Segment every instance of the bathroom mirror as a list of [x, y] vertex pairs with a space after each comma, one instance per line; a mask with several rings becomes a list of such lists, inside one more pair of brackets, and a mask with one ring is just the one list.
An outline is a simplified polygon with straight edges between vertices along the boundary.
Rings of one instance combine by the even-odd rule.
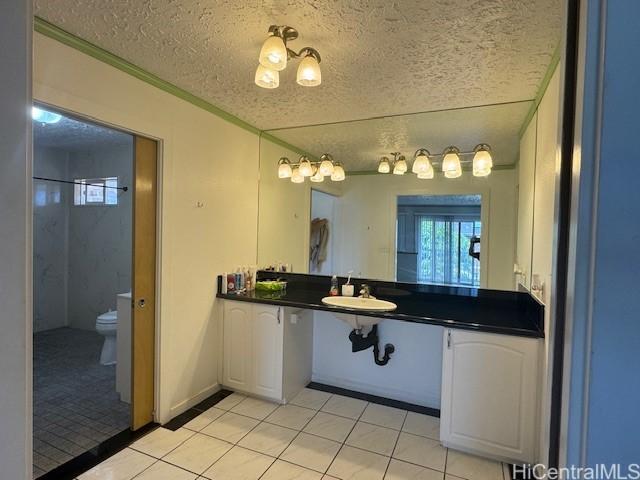
[[[536, 192], [536, 178], [541, 175], [554, 176], [555, 151], [547, 152], [544, 169], [540, 156], [540, 142], [554, 143], [539, 135], [541, 107], [532, 100], [525, 101], [274, 130], [264, 133], [261, 139], [258, 236], [258, 259], [260, 266], [278, 263], [289, 264], [294, 272], [345, 275], [352, 270], [354, 276], [384, 280], [452, 285], [508, 290], [531, 287], [535, 228], [544, 229], [553, 222], [553, 184]], [[334, 182], [326, 175], [321, 182], [312, 182], [308, 176], [300, 183], [294, 183], [291, 178], [279, 178], [279, 164], [284, 157], [295, 166], [301, 156], [309, 157], [315, 171], [324, 153], [344, 167], [346, 179]], [[474, 176], [472, 159], [477, 145], [489, 145], [493, 166], [487, 176]], [[462, 172], [457, 178], [447, 178], [443, 173], [443, 153], [450, 145], [459, 148]], [[557, 130], [558, 74], [547, 88], [553, 95], [543, 128], [551, 134]], [[433, 168], [433, 178], [422, 179], [412, 172], [415, 154], [420, 149], [426, 149]], [[394, 153], [396, 159], [405, 156], [408, 171], [402, 175], [393, 174]], [[390, 173], [378, 173], [381, 157], [389, 158]], [[550, 263], [551, 241], [548, 237], [543, 246]], [[536, 225], [534, 211], [538, 207], [542, 216]]]

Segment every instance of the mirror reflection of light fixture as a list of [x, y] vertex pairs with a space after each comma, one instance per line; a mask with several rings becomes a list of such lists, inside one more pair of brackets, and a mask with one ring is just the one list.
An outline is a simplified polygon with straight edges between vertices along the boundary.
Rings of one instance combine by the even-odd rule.
[[304, 181], [304, 176], [301, 174], [299, 166], [295, 166], [294, 168], [293, 166], [291, 180], [294, 183], [303, 183]]
[[398, 153], [394, 153], [395, 157], [393, 172], [393, 174], [398, 175], [403, 175], [407, 172], [408, 168], [405, 156]]
[[417, 178], [420, 179], [433, 179], [434, 177], [434, 172], [433, 168], [427, 172], [421, 172], [417, 174]]
[[331, 176], [334, 170], [334, 166], [333, 159], [330, 154], [323, 154], [320, 159], [321, 161], [319, 168], [320, 174], [324, 176]]
[[390, 173], [391, 169], [390, 170], [390, 165], [389, 158], [385, 156], [383, 156], [380, 160], [379, 162], [377, 172], [385, 174]]
[[331, 180], [334, 181], [341, 181], [345, 180], [346, 176], [344, 169], [341, 163], [339, 162], [335, 162], [334, 165], [334, 169], [332, 174], [331, 175]]
[[310, 177], [314, 174], [313, 169], [311, 163], [307, 157], [306, 156], [302, 156], [301, 158], [300, 156], [299, 166], [299, 170], [302, 176], [305, 177]]
[[442, 162], [442, 170], [446, 178], [457, 178], [462, 175], [462, 171], [459, 153], [459, 149], [453, 146], [451, 146], [444, 150], [444, 156]]
[[278, 177], [282, 179], [283, 178], [290, 178], [292, 175], [292, 170], [291, 165], [289, 159], [285, 157], [281, 157], [278, 163]]
[[324, 176], [321, 171], [319, 167], [317, 167], [314, 174], [310, 177], [310, 181], [312, 182], [319, 183], [324, 181]]
[[320, 85], [322, 80], [320, 67], [321, 57], [317, 50], [306, 46], [297, 52], [287, 47], [288, 42], [298, 39], [298, 33], [295, 27], [272, 25], [269, 28], [269, 36], [262, 46], [259, 56], [259, 65], [255, 75], [255, 83], [261, 87], [271, 89], [279, 87], [279, 72], [285, 69], [289, 60], [295, 58], [301, 58], [296, 77], [296, 81], [299, 85], [312, 87]]
[[492, 157], [490, 151], [490, 147], [485, 144], [481, 144], [476, 146], [474, 150], [475, 153], [473, 159], [473, 175], [477, 177], [481, 177], [488, 176], [491, 172], [493, 165]]
[[417, 150], [414, 156], [414, 161], [412, 167], [412, 172], [416, 174], [423, 174], [433, 170], [431, 163], [429, 159], [430, 154], [426, 149], [420, 148], [422, 149]]

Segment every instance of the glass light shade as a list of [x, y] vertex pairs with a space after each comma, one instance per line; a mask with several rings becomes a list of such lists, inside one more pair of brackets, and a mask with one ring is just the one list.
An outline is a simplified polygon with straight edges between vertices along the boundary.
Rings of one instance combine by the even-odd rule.
[[390, 172], [390, 166], [389, 159], [386, 157], [382, 157], [378, 165], [378, 172], [386, 174]]
[[446, 178], [456, 178], [461, 176], [462, 170], [460, 160], [457, 149], [450, 149], [444, 156], [442, 164], [442, 170]]
[[311, 177], [314, 173], [313, 168], [308, 158], [306, 157], [301, 157], [299, 165], [299, 169], [302, 176], [307, 177]]
[[429, 157], [424, 153], [419, 153], [415, 158], [412, 168], [412, 172], [418, 174], [427, 172], [432, 169], [431, 162], [430, 164]]
[[263, 88], [272, 89], [279, 87], [279, 72], [275, 70], [270, 69], [261, 65], [259, 65], [256, 71], [255, 78], [255, 84]]
[[291, 182], [296, 183], [303, 183], [304, 181], [304, 177], [301, 173], [299, 167], [294, 167], [292, 170]]
[[286, 178], [290, 178], [292, 175], [292, 169], [290, 164], [288, 160], [284, 158], [279, 161], [278, 172], [278, 177], [281, 179]]
[[420, 179], [433, 179], [434, 177], [434, 172], [433, 168], [426, 172], [421, 172], [417, 174], [417, 178]]
[[397, 160], [394, 165], [393, 174], [400, 175], [402, 175], [406, 173], [408, 169], [405, 157], [401, 156]]
[[334, 164], [329, 160], [326, 159], [321, 162], [319, 169], [320, 174], [324, 176], [331, 176], [334, 170]]
[[287, 65], [287, 52], [285, 44], [282, 38], [274, 35], [269, 37], [264, 43], [261, 49], [259, 59], [259, 63], [266, 68], [277, 71], [281, 71], [285, 69]]
[[310, 181], [313, 182], [317, 183], [325, 181], [324, 180], [324, 176], [321, 171], [320, 168], [317, 168], [314, 174], [310, 177]]
[[341, 181], [345, 180], [346, 175], [344, 169], [340, 163], [336, 163], [334, 166], [334, 170], [332, 174], [331, 175], [331, 180], [334, 181]]
[[321, 84], [321, 72], [319, 64], [315, 57], [308, 55], [303, 58], [298, 67], [296, 80], [299, 85], [306, 86], [317, 86]]
[[473, 175], [478, 177], [487, 176], [491, 173], [491, 170], [493, 165], [492, 158], [490, 153], [487, 149], [483, 148], [477, 149], [473, 159]]
[[40, 123], [49, 124], [53, 124], [57, 123], [61, 120], [62, 116], [59, 114], [47, 111], [34, 106], [32, 109], [32, 119]]

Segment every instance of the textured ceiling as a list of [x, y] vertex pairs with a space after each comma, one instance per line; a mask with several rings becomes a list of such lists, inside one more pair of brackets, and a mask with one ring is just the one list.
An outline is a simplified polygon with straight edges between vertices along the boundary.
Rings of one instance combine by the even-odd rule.
[[[561, 37], [561, 0], [340, 0], [329, 2], [313, 0], [264, 1], [210, 0], [35, 0], [36, 15], [137, 65], [262, 129], [305, 125], [434, 110], [533, 99]], [[289, 45], [295, 49], [311, 45], [322, 53], [322, 85], [313, 89], [295, 84], [295, 64], [281, 73], [280, 86], [277, 90], [263, 90], [253, 83], [258, 54], [269, 24], [289, 24], [300, 31], [300, 38]]]
[[70, 149], [76, 149], [86, 147], [99, 145], [106, 146], [117, 146], [132, 145], [133, 138], [131, 135], [112, 129], [99, 126], [91, 123], [87, 123], [63, 116], [59, 122], [52, 124], [46, 124], [35, 121], [33, 123], [33, 129], [34, 145], [37, 147], [52, 147]]
[[[376, 169], [380, 157], [394, 151], [399, 151], [409, 159], [418, 148], [426, 148], [431, 154], [438, 154], [451, 145], [457, 146], [461, 151], [471, 151], [478, 143], [488, 143], [492, 148], [492, 154], [495, 165], [512, 165], [517, 162], [519, 146], [519, 132], [532, 101], [399, 116], [351, 122], [293, 128], [271, 131], [273, 135], [308, 152], [317, 157], [324, 153], [331, 153], [335, 159], [343, 162], [347, 171], [364, 171]], [[263, 166], [277, 164], [278, 158], [262, 158]]]

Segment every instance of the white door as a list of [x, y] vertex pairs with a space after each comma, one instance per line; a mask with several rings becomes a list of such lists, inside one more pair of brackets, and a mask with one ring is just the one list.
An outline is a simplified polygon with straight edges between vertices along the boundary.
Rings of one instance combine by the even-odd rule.
[[258, 395], [278, 400], [282, 399], [283, 353], [283, 308], [278, 307], [254, 304], [252, 337], [253, 355], [253, 367], [254, 379], [253, 392]]
[[249, 392], [251, 385], [251, 363], [252, 353], [251, 348], [252, 332], [252, 304], [239, 302], [224, 301], [223, 338], [223, 384], [230, 388]]
[[540, 340], [515, 336], [445, 329], [444, 333], [442, 394], [441, 409], [441, 440], [444, 445], [493, 457], [497, 459], [535, 463], [536, 457], [538, 399], [538, 368]]

